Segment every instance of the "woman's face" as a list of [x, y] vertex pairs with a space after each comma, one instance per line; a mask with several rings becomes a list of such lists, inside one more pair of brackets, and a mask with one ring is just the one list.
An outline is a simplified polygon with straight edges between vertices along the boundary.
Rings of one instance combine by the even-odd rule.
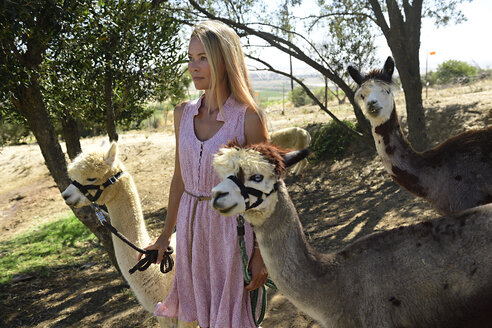
[[192, 77], [194, 85], [197, 90], [206, 90], [210, 88], [211, 82], [211, 75], [210, 66], [207, 58], [205, 52], [204, 48], [201, 42], [198, 38], [194, 37], [190, 41], [188, 55], [188, 68], [189, 72]]

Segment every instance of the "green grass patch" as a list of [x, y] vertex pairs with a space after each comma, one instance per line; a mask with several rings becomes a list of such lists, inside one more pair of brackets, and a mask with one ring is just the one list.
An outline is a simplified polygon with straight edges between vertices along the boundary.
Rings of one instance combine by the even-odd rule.
[[29, 231], [15, 236], [11, 239], [0, 243], [0, 270], [2, 273], [0, 276], [0, 284], [9, 283], [15, 274], [31, 274], [36, 272], [36, 275], [47, 275], [51, 269], [59, 266], [76, 265], [86, 262], [97, 249], [94, 248], [94, 244], [97, 240], [87, 227], [82, 224], [72, 213], [70, 213], [56, 221], [36, 227]]
[[282, 90], [268, 89], [264, 89], [260, 91], [256, 91], [258, 92], [258, 98], [263, 99], [273, 98], [278, 99], [282, 99], [282, 95], [283, 96], [286, 98], [288, 98], [288, 91], [285, 91], [283, 94]]

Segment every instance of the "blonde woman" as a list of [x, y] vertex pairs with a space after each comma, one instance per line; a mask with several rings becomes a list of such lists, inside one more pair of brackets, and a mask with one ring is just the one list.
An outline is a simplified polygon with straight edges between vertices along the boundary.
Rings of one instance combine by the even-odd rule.
[[197, 320], [200, 327], [255, 328], [248, 292], [260, 287], [266, 282], [268, 274], [258, 248], [254, 248], [254, 238], [251, 226], [246, 226], [245, 239], [252, 279], [251, 283], [245, 286], [242, 271], [235, 220], [225, 219], [210, 208], [209, 201], [212, 188], [219, 182], [211, 164], [213, 155], [230, 140], [237, 139], [240, 144], [250, 144], [267, 141], [268, 136], [266, 126], [252, 95], [252, 91], [239, 38], [233, 30], [220, 22], [207, 21], [196, 25], [190, 39], [188, 68], [196, 89], [206, 91], [199, 99], [178, 105], [174, 111], [174, 118], [176, 142], [175, 167], [170, 189], [167, 217], [164, 228], [159, 238], [148, 249], [158, 249], [160, 262], [175, 226], [177, 233], [176, 272], [173, 287], [167, 298], [156, 306], [155, 316], [177, 317], [188, 322]]

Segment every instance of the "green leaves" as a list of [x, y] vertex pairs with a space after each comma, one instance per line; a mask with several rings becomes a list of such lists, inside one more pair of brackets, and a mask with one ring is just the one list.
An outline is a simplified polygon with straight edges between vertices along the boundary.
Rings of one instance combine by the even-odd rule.
[[428, 17], [432, 18], [437, 26], [444, 26], [449, 24], [453, 22], [458, 24], [466, 20], [466, 18], [458, 7], [461, 3], [470, 2], [473, 0], [435, 0], [431, 1], [423, 1], [423, 10], [422, 8], [423, 17]]
[[20, 96], [16, 95], [18, 85], [29, 85], [33, 74], [39, 79], [45, 104], [54, 118], [69, 110], [82, 125], [90, 125], [100, 132], [104, 131], [104, 69], [110, 67], [113, 75], [113, 100], [119, 124], [124, 128], [135, 126], [149, 114], [142, 104], [150, 99], [173, 97], [182, 76], [180, 70], [185, 57], [183, 43], [178, 34], [180, 27], [172, 18], [173, 13], [143, 0], [134, 1], [108, 0], [95, 2], [87, 0], [6, 1], [0, 13], [0, 112], [4, 118], [8, 112], [16, 112], [11, 100]]
[[467, 82], [478, 73], [478, 69], [475, 67], [465, 62], [457, 60], [448, 60], [438, 65], [436, 72], [432, 73], [430, 80], [431, 84], [444, 84], [456, 82]]

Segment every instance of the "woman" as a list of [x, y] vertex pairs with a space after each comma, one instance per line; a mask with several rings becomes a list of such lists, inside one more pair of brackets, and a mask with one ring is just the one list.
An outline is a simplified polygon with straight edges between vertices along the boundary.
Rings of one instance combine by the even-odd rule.
[[254, 247], [254, 237], [250, 225], [246, 227], [245, 240], [250, 261], [249, 267], [252, 272], [252, 281], [245, 287], [237, 239], [236, 221], [222, 217], [210, 208], [209, 203], [212, 188], [219, 182], [212, 167], [212, 159], [219, 147], [236, 138], [240, 144], [251, 144], [267, 141], [268, 135], [262, 116], [254, 100], [239, 38], [233, 30], [220, 22], [208, 21], [196, 26], [190, 38], [188, 69], [196, 89], [205, 91], [204, 95], [197, 100], [178, 105], [174, 111], [174, 118], [176, 142], [175, 168], [170, 188], [168, 210], [164, 229], [157, 241], [146, 249], [158, 249], [160, 263], [175, 226], [177, 233], [176, 272], [172, 290], [164, 302], [157, 305], [155, 316], [175, 317], [188, 322], [196, 320], [201, 327], [236, 327], [240, 328], [255, 327], [248, 292], [262, 286], [266, 281], [268, 275], [259, 250]]

